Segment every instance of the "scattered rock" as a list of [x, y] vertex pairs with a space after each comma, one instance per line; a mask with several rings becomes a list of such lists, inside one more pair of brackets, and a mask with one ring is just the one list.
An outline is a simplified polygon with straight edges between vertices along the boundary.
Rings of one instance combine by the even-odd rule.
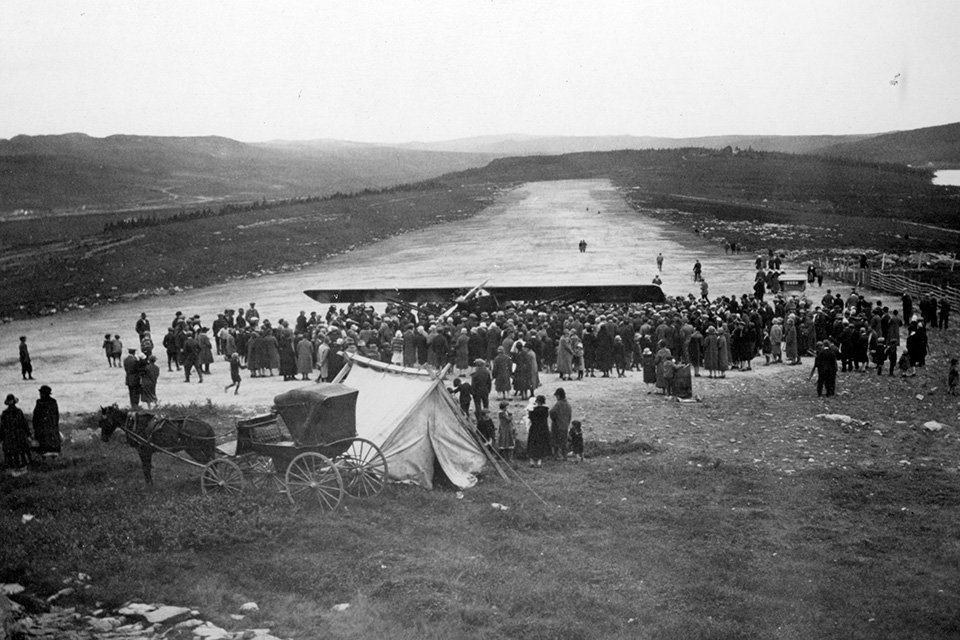
[[190, 608], [171, 606], [162, 606], [152, 611], [147, 612], [144, 616], [149, 623], [154, 624], [168, 624], [185, 619], [190, 616], [191, 612]]
[[933, 432], [940, 431], [946, 426], [936, 421], [929, 421], [923, 424], [923, 428], [927, 430]]
[[332, 610], [336, 612], [341, 612], [349, 608], [351, 604], [347, 603], [343, 603], [341, 604], [337, 604], [332, 607]]
[[246, 613], [259, 612], [259, 606], [254, 602], [248, 602], [241, 605], [240, 610], [241, 612]]

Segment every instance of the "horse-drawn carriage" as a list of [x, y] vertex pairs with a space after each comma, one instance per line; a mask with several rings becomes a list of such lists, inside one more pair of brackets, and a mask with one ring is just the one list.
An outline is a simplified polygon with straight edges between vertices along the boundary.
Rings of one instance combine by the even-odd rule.
[[[274, 398], [275, 412], [236, 422], [236, 438], [218, 443], [212, 427], [194, 418], [172, 419], [110, 407], [102, 409], [101, 436], [106, 441], [118, 427], [126, 433], [128, 442], [139, 451], [147, 483], [151, 482], [150, 458], [155, 451], [171, 455], [184, 462], [201, 468], [201, 488], [204, 494], [240, 494], [247, 483], [257, 488], [270, 488], [285, 493], [293, 504], [318, 504], [322, 509], [336, 510], [345, 495], [365, 497], [381, 493], [387, 476], [387, 463], [380, 449], [374, 443], [356, 436], [356, 404], [358, 391], [341, 384], [318, 384], [283, 393]], [[185, 450], [193, 461], [175, 454]]]

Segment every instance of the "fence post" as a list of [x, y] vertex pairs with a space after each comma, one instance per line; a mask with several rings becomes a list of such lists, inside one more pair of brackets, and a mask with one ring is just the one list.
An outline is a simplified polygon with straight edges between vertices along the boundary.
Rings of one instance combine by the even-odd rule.
[[885, 269], [885, 267], [886, 253], [882, 254], [881, 269], [879, 270], [884, 271]]

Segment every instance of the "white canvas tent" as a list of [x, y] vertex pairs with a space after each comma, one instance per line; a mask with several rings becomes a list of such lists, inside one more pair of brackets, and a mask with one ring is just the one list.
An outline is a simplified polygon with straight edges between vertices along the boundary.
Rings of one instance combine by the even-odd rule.
[[357, 436], [371, 441], [380, 448], [387, 461], [389, 480], [411, 482], [427, 488], [433, 487], [434, 463], [435, 458], [452, 483], [463, 489], [476, 484], [476, 475], [488, 461], [487, 454], [472, 435], [473, 427], [462, 415], [444, 387], [442, 377], [433, 372], [390, 365], [356, 355], [345, 354], [348, 358], [344, 368], [335, 380], [359, 391], [356, 412]]

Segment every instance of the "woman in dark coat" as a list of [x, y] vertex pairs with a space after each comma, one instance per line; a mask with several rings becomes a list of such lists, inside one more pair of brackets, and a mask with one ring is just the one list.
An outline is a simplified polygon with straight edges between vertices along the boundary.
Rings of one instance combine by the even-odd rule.
[[59, 428], [59, 411], [57, 401], [51, 397], [51, 387], [44, 385], [39, 388], [40, 397], [36, 402], [32, 418], [34, 437], [38, 444], [37, 450], [41, 455], [52, 454], [59, 454], [61, 450], [61, 438]]
[[264, 368], [268, 369], [269, 375], [273, 376], [273, 369], [280, 370], [280, 357], [278, 340], [271, 331], [264, 331], [258, 343], [261, 350], [261, 358], [260, 363], [261, 369]]
[[279, 365], [279, 372], [283, 377], [284, 381], [288, 381], [295, 380], [297, 375], [297, 360], [291, 338], [285, 333], [281, 333], [280, 339], [277, 342]]
[[542, 467], [542, 460], [552, 454], [548, 421], [549, 415], [549, 410], [546, 406], [546, 400], [544, 396], [538, 395], [532, 410], [528, 411], [530, 426], [528, 433], [526, 452], [530, 461], [530, 466]]
[[210, 374], [210, 365], [214, 362], [212, 341], [208, 334], [207, 328], [202, 328], [197, 339], [200, 349], [198, 362], [201, 366], [203, 373]]
[[513, 363], [509, 356], [505, 355], [503, 347], [497, 346], [497, 354], [493, 360], [492, 369], [492, 375], [494, 379], [494, 386], [501, 399], [507, 398], [507, 394], [511, 391], [511, 376]]
[[16, 470], [25, 470], [30, 458], [29, 445], [29, 426], [23, 413], [16, 405], [18, 399], [12, 394], [8, 394], [5, 400], [6, 409], [0, 415], [0, 435], [6, 467]]
[[528, 396], [528, 392], [533, 391], [530, 387], [531, 380], [530, 361], [520, 343], [518, 341], [512, 354], [514, 366], [513, 375], [513, 385], [515, 394], [519, 394], [521, 398], [526, 399]]

